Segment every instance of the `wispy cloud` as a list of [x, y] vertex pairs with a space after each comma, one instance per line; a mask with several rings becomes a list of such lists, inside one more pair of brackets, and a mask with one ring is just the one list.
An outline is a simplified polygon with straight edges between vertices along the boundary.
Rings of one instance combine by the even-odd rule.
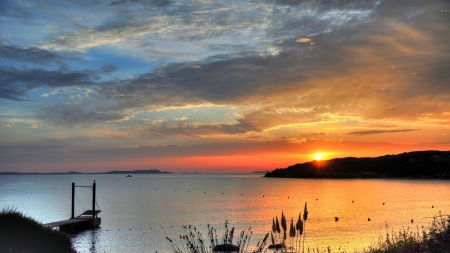
[[351, 132], [347, 134], [354, 135], [364, 135], [381, 134], [398, 133], [404, 133], [416, 131], [420, 131], [420, 129], [401, 129], [397, 130], [375, 130], [359, 131]]
[[83, 59], [79, 55], [72, 53], [58, 53], [51, 51], [42, 49], [35, 47], [22, 47], [17, 45], [5, 44], [0, 44], [0, 57], [6, 60], [15, 61], [23, 63], [50, 66], [55, 65], [55, 64], [61, 68], [66, 69], [70, 66], [64, 62], [67, 61], [79, 61]]

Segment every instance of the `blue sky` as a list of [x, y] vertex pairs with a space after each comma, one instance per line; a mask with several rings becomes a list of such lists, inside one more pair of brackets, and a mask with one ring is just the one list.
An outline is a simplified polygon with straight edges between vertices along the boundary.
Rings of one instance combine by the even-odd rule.
[[450, 5], [449, 1], [297, 0], [233, 1], [194, 0], [188, 1], [154, 0], [77, 0], [43, 1], [6, 0], [0, 3], [0, 171], [103, 171], [111, 169], [155, 169], [181, 171], [233, 172], [272, 169], [310, 160], [319, 152], [324, 154], [324, 159], [343, 156], [372, 156], [422, 149], [449, 150], [450, 98], [450, 45], [448, 41], [450, 22]]

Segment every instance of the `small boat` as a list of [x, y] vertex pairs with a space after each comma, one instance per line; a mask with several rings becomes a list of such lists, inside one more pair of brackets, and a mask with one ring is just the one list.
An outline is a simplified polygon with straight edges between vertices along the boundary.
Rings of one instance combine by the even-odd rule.
[[125, 177], [132, 177], [132, 175], [128, 175]]

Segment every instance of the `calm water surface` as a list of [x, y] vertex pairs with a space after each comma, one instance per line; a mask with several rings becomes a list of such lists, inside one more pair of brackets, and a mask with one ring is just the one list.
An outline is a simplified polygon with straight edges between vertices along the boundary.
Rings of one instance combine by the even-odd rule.
[[[256, 245], [271, 228], [273, 216], [281, 216], [282, 210], [289, 220], [292, 216], [295, 222], [299, 212], [303, 212], [304, 203], [308, 203], [309, 216], [306, 226], [306, 246], [324, 251], [328, 245], [333, 251], [344, 250], [348, 252], [361, 251], [377, 242], [379, 236], [408, 227], [414, 231], [423, 226], [428, 226], [434, 216], [440, 214], [450, 214], [450, 182], [435, 180], [321, 180], [264, 178], [261, 174], [205, 174], [189, 175], [185, 174], [159, 175], [146, 174], [128, 178], [123, 175], [24, 175], [0, 176], [0, 207], [14, 207], [25, 214], [45, 223], [69, 218], [71, 210], [71, 183], [78, 185], [91, 185], [96, 179], [98, 204], [101, 210], [102, 225], [100, 229], [85, 231], [74, 236], [73, 241], [78, 252], [170, 252], [170, 246], [164, 237], [177, 238], [183, 233], [182, 225], [194, 225], [206, 235], [207, 224], [211, 224], [221, 234], [226, 220], [239, 231], [246, 230], [251, 227], [253, 232], [252, 245]], [[86, 209], [91, 209], [92, 193], [90, 188], [77, 188], [76, 214], [80, 214]], [[339, 222], [335, 221], [334, 217], [339, 217]]]

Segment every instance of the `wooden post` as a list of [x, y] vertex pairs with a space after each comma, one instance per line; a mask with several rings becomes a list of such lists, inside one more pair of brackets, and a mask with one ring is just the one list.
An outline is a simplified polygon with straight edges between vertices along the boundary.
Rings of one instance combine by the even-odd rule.
[[96, 182], [94, 179], [93, 188], [93, 195], [92, 210], [93, 212], [92, 217], [95, 218], [95, 206], [96, 190]]
[[71, 219], [74, 219], [74, 212], [75, 196], [75, 184], [76, 183], [72, 182], [72, 198], [71, 213]]

